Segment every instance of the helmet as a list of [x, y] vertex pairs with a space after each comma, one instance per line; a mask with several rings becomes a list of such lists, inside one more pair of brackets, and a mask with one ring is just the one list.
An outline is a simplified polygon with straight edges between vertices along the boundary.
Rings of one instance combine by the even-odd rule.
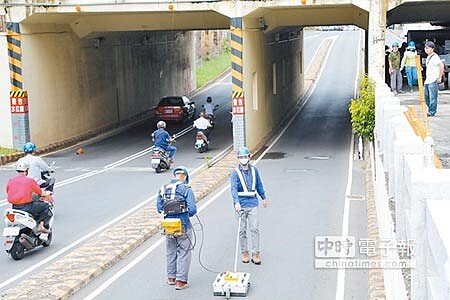
[[189, 184], [189, 172], [187, 168], [183, 166], [179, 166], [177, 167], [173, 170], [173, 175], [180, 174], [185, 174], [186, 176], [185, 184]]
[[396, 42], [395, 41], [392, 45], [392, 47], [399, 47], [399, 44]]
[[411, 48], [415, 48], [415, 42], [414, 41], [410, 41], [408, 44], [408, 47]]
[[21, 172], [25, 172], [29, 167], [28, 163], [23, 159], [19, 159], [16, 164], [16, 171]]
[[160, 121], [157, 123], [157, 127], [160, 128], [166, 128], [166, 123], [164, 121]]
[[243, 157], [250, 156], [250, 152], [248, 148], [246, 147], [241, 147], [237, 153], [237, 157], [240, 158], [238, 157]]
[[211, 97], [207, 97], [207, 100], [205, 100], [209, 103], [213, 102], [212, 101], [212, 98]]
[[24, 144], [23, 148], [23, 152], [26, 153], [30, 153], [34, 152], [36, 148], [35, 144], [31, 142], [26, 142], [28, 143]]

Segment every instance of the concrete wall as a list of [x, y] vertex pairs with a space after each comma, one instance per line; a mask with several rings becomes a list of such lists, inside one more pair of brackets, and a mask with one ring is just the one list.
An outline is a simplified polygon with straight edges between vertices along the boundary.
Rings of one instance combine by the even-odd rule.
[[[273, 41], [273, 36], [267, 35], [260, 31], [244, 31], [244, 48], [243, 52], [244, 64], [244, 85], [246, 112], [246, 129], [247, 145], [251, 148], [259, 144], [274, 128], [292, 109], [302, 92], [303, 86], [303, 76], [302, 33], [295, 39], [289, 42], [283, 42], [277, 43]], [[249, 28], [253, 28], [257, 27], [256, 20], [251, 20], [245, 19], [245, 27]], [[273, 84], [273, 65], [276, 65], [276, 92], [274, 95]]]
[[30, 127], [32, 140], [40, 146], [103, 127], [113, 125], [131, 118], [155, 105], [163, 95], [177, 95], [189, 93], [195, 86], [195, 68], [194, 37], [192, 33], [170, 32], [136, 32], [95, 34], [80, 40], [67, 25], [34, 25], [29, 27], [22, 25], [24, 89], [29, 91], [30, 113]]
[[11, 88], [10, 83], [10, 77], [8, 59], [7, 43], [5, 35], [1, 35], [0, 38], [0, 100], [0, 122], [1, 126], [0, 133], [0, 146], [12, 148], [12, 135], [11, 116], [10, 109], [9, 92]]

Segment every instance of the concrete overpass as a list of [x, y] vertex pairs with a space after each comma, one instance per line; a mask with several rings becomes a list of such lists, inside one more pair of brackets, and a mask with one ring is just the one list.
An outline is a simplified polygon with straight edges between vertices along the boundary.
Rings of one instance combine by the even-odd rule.
[[[19, 36], [10, 31], [10, 38], [20, 40], [20, 47], [14, 49], [20, 57], [20, 74], [11, 69], [11, 77], [15, 72], [23, 87], [10, 86], [10, 76], [2, 76], [0, 82], [3, 99], [9, 99], [8, 90], [24, 90], [28, 92], [30, 136], [38, 145], [48, 144], [129, 120], [156, 104], [164, 94], [187, 94], [194, 89], [195, 81], [192, 30], [211, 29], [231, 29], [232, 37], [234, 96], [244, 96], [245, 115], [237, 115], [235, 125], [236, 146], [246, 144], [253, 148], [288, 113], [303, 92], [303, 26], [319, 25], [352, 24], [368, 29], [369, 0], [349, 1], [323, 0], [304, 3], [290, 0], [264, 2], [242, 1], [194, 2], [165, 2], [151, 3], [104, 1], [97, 3], [90, 1], [61, 1], [61, 5], [50, 1], [35, 1], [27, 4], [14, 1], [6, 7], [6, 20], [19, 26]], [[9, 102], [3, 100], [0, 112], [5, 130], [0, 138], [0, 145], [12, 147], [14, 142]], [[10, 73], [3, 53], [1, 65], [3, 75]], [[0, 50], [8, 49], [3, 39]]]

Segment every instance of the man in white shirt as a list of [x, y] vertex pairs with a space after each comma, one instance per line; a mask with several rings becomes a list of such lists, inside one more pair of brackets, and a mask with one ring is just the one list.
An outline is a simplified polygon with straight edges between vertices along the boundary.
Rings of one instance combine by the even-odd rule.
[[209, 120], [208, 120], [203, 116], [205, 116], [204, 112], [200, 112], [199, 118], [194, 121], [193, 126], [194, 127], [203, 132], [209, 140], [209, 128], [212, 127], [212, 126]]
[[424, 93], [425, 99], [428, 109], [427, 116], [435, 116], [437, 110], [438, 90], [438, 84], [442, 82], [444, 67], [442, 62], [439, 56], [434, 52], [435, 48], [435, 44], [428, 40], [425, 44], [425, 52], [427, 53], [426, 66], [426, 79], [424, 83]]

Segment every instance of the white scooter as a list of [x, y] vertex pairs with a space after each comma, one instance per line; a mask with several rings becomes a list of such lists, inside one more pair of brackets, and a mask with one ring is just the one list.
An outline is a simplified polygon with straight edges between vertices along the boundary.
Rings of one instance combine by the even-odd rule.
[[[3, 235], [5, 239], [4, 246], [7, 253], [15, 260], [19, 260], [23, 258], [25, 251], [30, 251], [40, 246], [46, 247], [50, 246], [52, 239], [52, 232], [48, 233], [42, 233], [38, 231], [38, 224], [34, 219], [32, 215], [23, 211], [15, 209], [7, 209], [5, 212], [5, 224], [6, 226], [3, 231]], [[50, 196], [43, 197], [42, 200], [48, 202], [51, 215], [49, 226], [50, 230], [52, 230], [54, 219], [54, 215], [53, 211], [54, 207], [53, 202], [53, 195], [48, 195]]]
[[197, 134], [196, 135], [195, 149], [200, 153], [206, 152], [208, 149], [209, 143], [208, 139], [206, 135], [202, 130], [198, 130]]

